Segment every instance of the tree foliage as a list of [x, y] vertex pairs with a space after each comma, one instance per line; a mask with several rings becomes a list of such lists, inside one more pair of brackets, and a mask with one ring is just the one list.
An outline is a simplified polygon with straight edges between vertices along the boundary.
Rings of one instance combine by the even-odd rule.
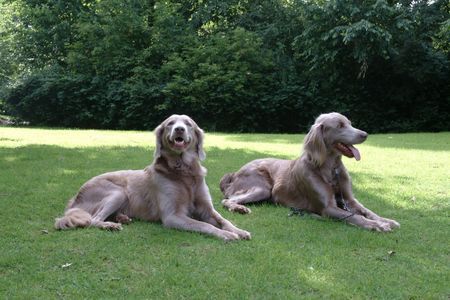
[[305, 131], [315, 116], [323, 112], [339, 111], [347, 115], [361, 127], [371, 132], [449, 130], [450, 126], [450, 53], [449, 49], [450, 33], [449, 5], [447, 1], [335, 0], [328, 1], [246, 0], [200, 0], [176, 1], [140, 0], [16, 0], [0, 0], [1, 15], [0, 20], [0, 97], [9, 113], [37, 125], [77, 127], [151, 129], [170, 113], [188, 113], [206, 129], [226, 131]]

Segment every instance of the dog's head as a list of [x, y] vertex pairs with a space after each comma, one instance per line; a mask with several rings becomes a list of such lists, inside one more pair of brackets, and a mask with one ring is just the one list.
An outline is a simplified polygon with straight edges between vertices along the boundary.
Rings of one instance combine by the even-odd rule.
[[203, 131], [189, 116], [183, 115], [176, 115], [174, 114], [165, 120], [155, 129], [156, 139], [155, 158], [159, 157], [164, 153], [171, 155], [186, 155], [187, 154], [195, 156], [201, 160], [205, 160], [205, 153], [203, 149], [203, 143], [204, 135]]
[[339, 155], [343, 155], [352, 158], [353, 156], [356, 160], [360, 160], [360, 154], [358, 150], [354, 145], [362, 143], [366, 140], [368, 135], [367, 133], [352, 126], [350, 121], [344, 116], [335, 112], [323, 114], [318, 117], [305, 138], [304, 143], [304, 148], [312, 157], [315, 164], [319, 166], [323, 164], [327, 156], [334, 153]]

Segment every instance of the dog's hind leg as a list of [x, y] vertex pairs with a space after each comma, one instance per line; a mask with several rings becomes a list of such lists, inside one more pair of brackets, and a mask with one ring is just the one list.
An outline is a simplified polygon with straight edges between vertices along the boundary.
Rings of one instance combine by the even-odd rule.
[[102, 203], [100, 209], [94, 214], [91, 222], [91, 226], [98, 227], [102, 229], [113, 230], [122, 230], [122, 225], [119, 223], [105, 221], [109, 216], [115, 214], [124, 204], [127, 200], [127, 197], [123, 191], [119, 190], [110, 191], [107, 196], [102, 199], [101, 202]]
[[130, 224], [132, 221], [133, 220], [126, 215], [122, 213], [119, 213], [115, 216], [114, 220], [118, 223], [123, 224]]
[[263, 187], [253, 187], [246, 192], [242, 194], [234, 195], [229, 196], [227, 199], [223, 199], [222, 202], [223, 206], [227, 208], [230, 211], [237, 212], [242, 214], [246, 214], [251, 213], [250, 209], [242, 204], [257, 202], [269, 199], [271, 195], [270, 189]]

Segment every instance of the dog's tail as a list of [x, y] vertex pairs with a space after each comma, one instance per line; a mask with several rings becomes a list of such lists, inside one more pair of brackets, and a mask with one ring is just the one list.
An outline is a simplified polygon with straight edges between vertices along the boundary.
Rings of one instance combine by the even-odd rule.
[[232, 183], [234, 179], [234, 173], [226, 173], [222, 178], [220, 182], [220, 188], [223, 194], [225, 195], [227, 189]]
[[59, 230], [61, 230], [79, 227], [86, 227], [90, 226], [92, 218], [91, 214], [90, 214], [86, 211], [79, 208], [71, 208], [66, 211], [64, 216], [60, 218], [56, 218], [55, 221], [55, 228]]

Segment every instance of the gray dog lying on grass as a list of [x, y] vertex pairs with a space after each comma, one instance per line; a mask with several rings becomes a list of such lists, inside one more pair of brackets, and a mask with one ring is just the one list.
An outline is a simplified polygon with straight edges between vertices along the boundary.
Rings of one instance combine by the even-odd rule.
[[360, 160], [360, 152], [352, 145], [364, 142], [367, 137], [367, 133], [351, 126], [351, 122], [341, 114], [333, 113], [320, 115], [305, 138], [304, 143], [304, 153], [296, 160], [285, 160], [269, 158], [255, 160], [245, 165], [238, 171], [234, 173], [225, 174], [221, 180], [220, 186], [225, 198], [221, 203], [231, 211], [249, 214], [250, 210], [242, 204], [266, 200], [296, 209], [347, 221], [348, 223], [368, 229], [385, 232], [389, 231], [400, 226], [399, 222], [379, 216], [365, 207], [357, 201], [352, 192], [350, 176], [342, 162], [342, 155]]
[[213, 207], [210, 193], [205, 181], [206, 170], [199, 162], [205, 158], [203, 147], [203, 132], [192, 119], [184, 115], [172, 115], [155, 129], [157, 143], [153, 163], [143, 170], [131, 170], [106, 173], [92, 178], [81, 187], [77, 195], [70, 200], [64, 216], [56, 219], [55, 228], [60, 229], [92, 226], [112, 230], [122, 230], [122, 223], [129, 223], [134, 218], [149, 221], [161, 221], [165, 227], [200, 232], [216, 236], [225, 240], [250, 239], [250, 233], [237, 228], [230, 222], [222, 217]]

